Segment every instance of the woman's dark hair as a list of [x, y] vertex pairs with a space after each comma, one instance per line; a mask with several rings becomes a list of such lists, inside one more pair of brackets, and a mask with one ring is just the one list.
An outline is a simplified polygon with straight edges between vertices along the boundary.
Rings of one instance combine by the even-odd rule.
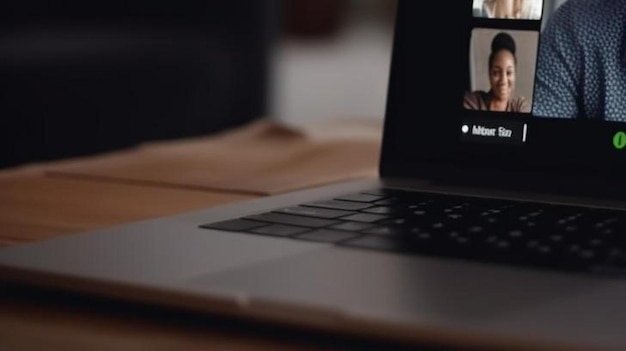
[[489, 68], [492, 67], [495, 56], [498, 52], [502, 50], [506, 50], [512, 53], [514, 59], [517, 64], [516, 48], [516, 44], [514, 39], [509, 33], [501, 32], [496, 35], [493, 39], [491, 45], [491, 53], [489, 57]]

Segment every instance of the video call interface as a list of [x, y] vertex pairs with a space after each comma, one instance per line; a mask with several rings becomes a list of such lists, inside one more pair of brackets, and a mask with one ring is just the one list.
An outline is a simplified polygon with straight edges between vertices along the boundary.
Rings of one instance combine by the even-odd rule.
[[[461, 141], [507, 144], [524, 144], [532, 137], [533, 119], [547, 119], [588, 120], [614, 122], [626, 122], [626, 51], [622, 48], [626, 36], [622, 29], [626, 11], [626, 2], [612, 0], [471, 0], [473, 4], [468, 58], [469, 72], [469, 83], [462, 99], [462, 107], [467, 112], [461, 126]], [[613, 141], [615, 148], [626, 149], [626, 133], [617, 132]]]

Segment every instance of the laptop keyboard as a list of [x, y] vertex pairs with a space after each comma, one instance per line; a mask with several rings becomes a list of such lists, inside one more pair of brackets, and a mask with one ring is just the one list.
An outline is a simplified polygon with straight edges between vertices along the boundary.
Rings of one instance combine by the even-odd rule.
[[622, 238], [626, 224], [626, 215], [624, 211], [507, 200], [385, 189], [378, 189], [317, 202], [303, 204], [227, 221], [203, 225], [201, 228], [287, 238], [298, 240], [327, 243], [350, 248], [395, 252], [412, 255], [425, 255], [572, 271], [622, 274], [626, 272], [626, 239]]

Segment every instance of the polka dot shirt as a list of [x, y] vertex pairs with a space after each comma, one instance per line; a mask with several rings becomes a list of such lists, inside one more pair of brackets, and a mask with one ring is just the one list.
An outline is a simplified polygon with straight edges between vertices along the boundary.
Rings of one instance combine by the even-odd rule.
[[549, 20], [542, 35], [540, 43], [533, 114], [540, 117], [600, 119], [610, 121], [626, 122], [626, 0], [569, 0], [557, 10]]

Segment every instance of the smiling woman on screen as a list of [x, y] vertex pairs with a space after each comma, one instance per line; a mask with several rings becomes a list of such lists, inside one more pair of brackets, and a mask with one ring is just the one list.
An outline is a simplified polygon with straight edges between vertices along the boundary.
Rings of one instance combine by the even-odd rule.
[[491, 44], [491, 53], [489, 57], [489, 80], [491, 89], [487, 92], [483, 91], [468, 92], [464, 99], [464, 107], [467, 109], [488, 111], [511, 112], [530, 112], [530, 107], [527, 101], [524, 97], [514, 97], [516, 79], [517, 61], [515, 40], [507, 33], [501, 32], [494, 37]]

